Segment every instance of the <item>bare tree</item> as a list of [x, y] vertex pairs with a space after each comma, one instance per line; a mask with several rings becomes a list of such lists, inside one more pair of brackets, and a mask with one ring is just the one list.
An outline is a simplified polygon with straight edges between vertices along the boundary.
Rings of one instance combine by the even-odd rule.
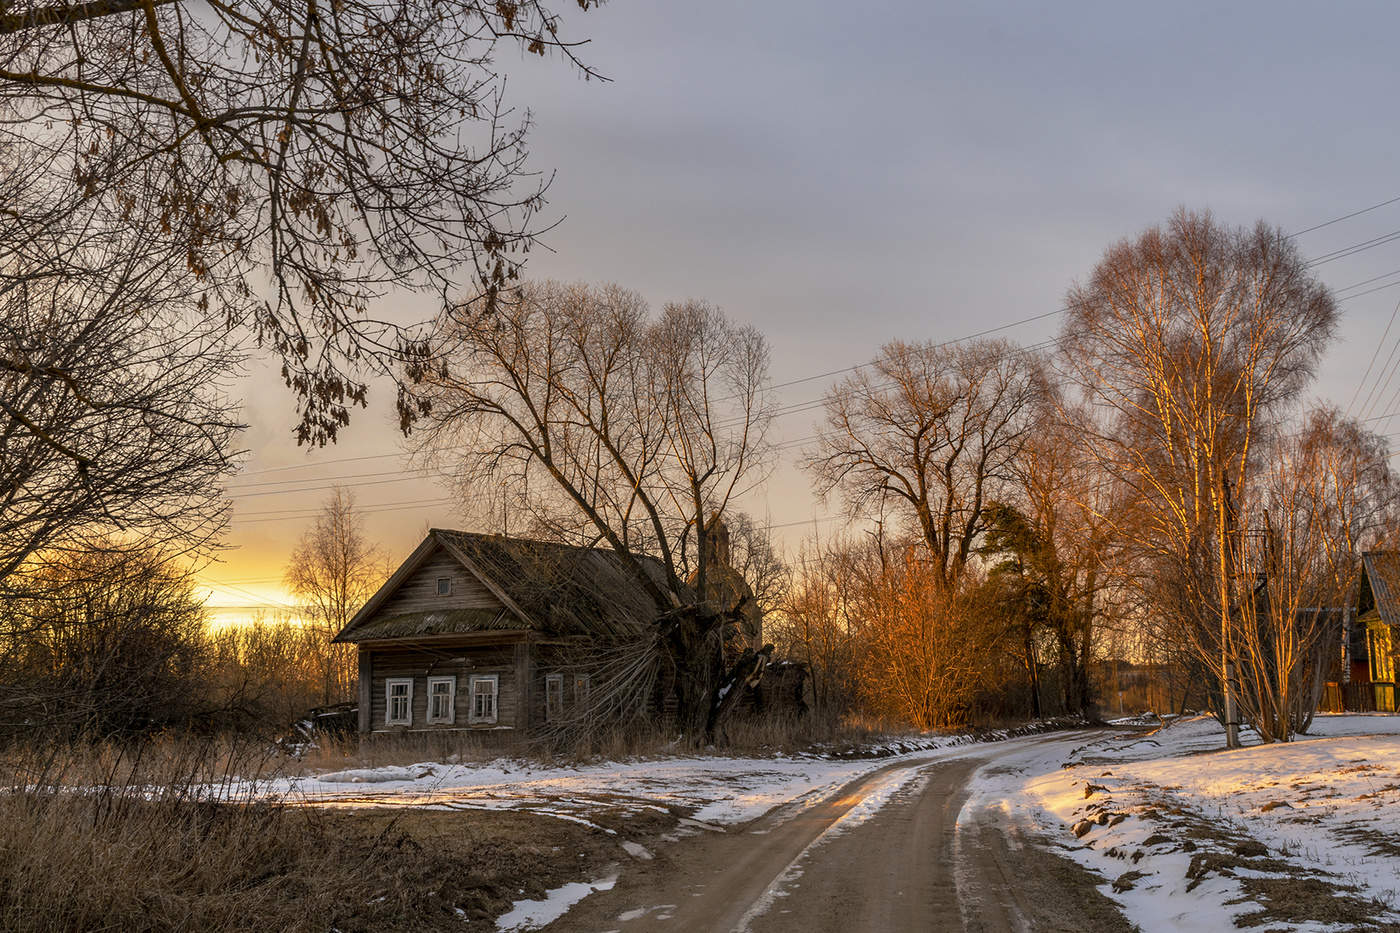
[[1028, 674], [1039, 707], [1037, 668], [1040, 636], [1048, 636], [1060, 670], [1066, 711], [1091, 715], [1096, 705], [1089, 674], [1102, 623], [1112, 608], [1104, 595], [1112, 580], [1108, 567], [1116, 505], [1106, 476], [1076, 448], [1078, 412], [1053, 401], [1056, 393], [1049, 393], [1038, 410], [1037, 427], [1011, 469], [1016, 482], [1007, 490], [1007, 498], [989, 507], [988, 532], [978, 553], [998, 560], [990, 569], [989, 579], [1005, 592], [998, 608], [1016, 628]]
[[96, 546], [90, 550], [51, 552], [25, 566], [27, 585], [18, 588], [30, 595], [0, 603], [0, 725], [34, 731], [36, 726], [60, 735], [93, 737], [145, 731], [184, 723], [209, 709], [201, 676], [205, 652], [205, 615], [190, 573], [174, 555], [159, 550]]
[[[62, 222], [70, 232], [137, 221], [147, 237], [135, 245], [201, 276], [210, 320], [248, 329], [284, 360], [283, 376], [300, 401], [300, 440], [325, 444], [365, 400], [364, 365], [396, 376], [398, 361], [419, 358], [418, 333], [366, 315], [372, 301], [392, 287], [444, 294], [470, 269], [488, 302], [517, 277], [546, 185], [525, 170], [528, 114], [513, 116], [504, 99], [505, 79], [496, 59], [501, 48], [560, 54], [590, 77], [555, 13], [541, 2], [426, 2], [275, 0], [194, 4], [178, 0], [32, 1], [0, 3], [0, 170], [12, 174], [21, 165], [46, 199], [79, 202], [77, 212], [20, 211], [8, 204], [0, 217], [4, 237], [39, 221]], [[401, 396], [401, 415], [410, 421], [415, 411]]]
[[[220, 531], [227, 513], [218, 482], [232, 470], [232, 445], [238, 426], [220, 385], [239, 356], [224, 340], [221, 327], [205, 323], [198, 309], [203, 292], [195, 277], [174, 262], [179, 257], [152, 252], [143, 241], [148, 231], [137, 224], [72, 232], [64, 225], [36, 224], [13, 238], [0, 220], [0, 581], [5, 581], [39, 550], [93, 545], [198, 548]], [[37, 199], [21, 175], [0, 181], [6, 205], [23, 208]]]
[[1335, 326], [1335, 304], [1286, 235], [1261, 223], [1251, 230], [1223, 228], [1210, 215], [1177, 212], [1167, 224], [1110, 248], [1087, 282], [1070, 290], [1062, 349], [1065, 368], [1096, 412], [1099, 427], [1081, 432], [1081, 444], [1109, 473], [1132, 504], [1113, 525], [1140, 572], [1138, 584], [1151, 594], [1155, 610], [1175, 618], [1201, 664], [1214, 671], [1224, 696], [1221, 712], [1230, 745], [1237, 742], [1229, 685], [1237, 651], [1227, 638], [1239, 595], [1231, 548], [1237, 503], [1247, 496], [1262, 442], [1305, 385]]
[[831, 391], [826, 400], [826, 420], [814, 453], [806, 459], [822, 495], [839, 490], [852, 516], [892, 513], [918, 535], [930, 553], [937, 577], [948, 587], [958, 580], [984, 527], [984, 509], [1012, 478], [1011, 467], [1029, 435], [1032, 404], [1040, 392], [1036, 364], [1026, 355], [1003, 342], [979, 341], [955, 346], [895, 343], [885, 346], [875, 361]]
[[818, 715], [832, 721], [850, 709], [857, 694], [857, 648], [851, 628], [850, 602], [855, 593], [854, 568], [849, 551], [837, 543], [813, 541], [805, 546], [784, 589], [784, 596], [768, 627], [779, 654], [806, 664], [814, 708]]
[[322, 688], [321, 702], [325, 705], [352, 699], [358, 675], [354, 645], [331, 643], [389, 575], [386, 557], [365, 536], [362, 517], [355, 509], [353, 494], [337, 486], [310, 528], [305, 531], [291, 555], [286, 572], [286, 584], [300, 606], [303, 620], [318, 635], [315, 640], [320, 656]]
[[[467, 498], [494, 493], [506, 497], [505, 511], [523, 516], [532, 534], [586, 545], [603, 544], [620, 554], [640, 586], [651, 595], [662, 618], [651, 649], [671, 671], [674, 697], [686, 729], [713, 728], [725, 627], [733, 624], [742, 607], [709, 605], [692, 595], [707, 593], [708, 549], [699, 545], [706, 524], [724, 516], [732, 499], [761, 475], [761, 454], [769, 410], [762, 388], [768, 361], [767, 343], [755, 329], [732, 322], [713, 306], [698, 302], [668, 305], [654, 317], [638, 294], [613, 286], [543, 284], [524, 285], [517, 296], [501, 300], [496, 314], [453, 313], [444, 333], [443, 366], [421, 371], [420, 402], [426, 416], [420, 450], [454, 474]], [[655, 557], [661, 572], [652, 572], [642, 556]]]
[[1361, 554], [1394, 527], [1396, 478], [1388, 463], [1389, 444], [1330, 406], [1311, 411], [1299, 432], [1284, 436], [1270, 446], [1242, 513], [1258, 531], [1235, 536], [1235, 564], [1245, 573], [1248, 596], [1238, 600], [1228, 638], [1238, 659], [1239, 700], [1244, 714], [1266, 741], [1288, 741], [1294, 733], [1306, 731], [1318, 706], [1327, 665], [1342, 634], [1344, 619], [1359, 579]]

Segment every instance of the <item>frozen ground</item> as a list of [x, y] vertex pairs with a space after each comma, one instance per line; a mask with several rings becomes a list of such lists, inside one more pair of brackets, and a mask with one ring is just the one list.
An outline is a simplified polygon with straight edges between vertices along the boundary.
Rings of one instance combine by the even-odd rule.
[[1202, 717], [1179, 722], [1151, 734], [1108, 736], [1075, 749], [1068, 762], [1031, 760], [1001, 774], [984, 774], [974, 798], [1033, 820], [1066, 846], [1069, 855], [1106, 878], [1105, 890], [1143, 931], [1218, 930], [1243, 925], [1292, 930], [1394, 929], [1400, 914], [1400, 716], [1330, 715], [1318, 717], [1312, 734], [1289, 744], [1260, 745], [1224, 752], [1222, 731], [1212, 718]]
[[[655, 842], [665, 843], [769, 816], [764, 829], [749, 828], [750, 833], [762, 835], [829, 800], [856, 778], [893, 765], [897, 769], [876, 776], [862, 798], [823, 835], [834, 838], [869, 821], [891, 799], [919, 784], [915, 766], [936, 760], [979, 755], [983, 742], [967, 736], [907, 736], [857, 750], [831, 750], [825, 754], [771, 758], [699, 757], [663, 757], [571, 767], [550, 767], [503, 759], [485, 765], [425, 762], [414, 765], [341, 770], [307, 777], [293, 777], [230, 789], [236, 794], [270, 794], [316, 806], [512, 810], [580, 823], [616, 838], [622, 868], [652, 861], [653, 853], [636, 841], [636, 817], [649, 810], [670, 813], [677, 822]], [[540, 899], [519, 901], [496, 922], [498, 931], [529, 931], [552, 922], [588, 895], [611, 888], [617, 875], [596, 879], [581, 879], [549, 891]], [[655, 908], [636, 920], [644, 925], [671, 919], [669, 906]], [[986, 734], [978, 739], [1009, 738], [1005, 732]]]
[[[1222, 731], [1210, 717], [1193, 718], [1150, 732], [1116, 731], [1049, 742], [1011, 742], [972, 775], [957, 830], [971, 840], [990, 812], [1017, 838], [1041, 837], [1104, 879], [1102, 889], [1142, 931], [1215, 931], [1244, 925], [1276, 930], [1400, 929], [1400, 716], [1332, 715], [1319, 717], [1310, 735], [1284, 745], [1258, 745], [1224, 752]], [[759, 758], [665, 757], [571, 767], [550, 767], [504, 760], [482, 765], [427, 762], [410, 766], [355, 769], [278, 781], [257, 790], [320, 806], [517, 810], [588, 825], [617, 838], [622, 869], [650, 859], [651, 853], [628, 837], [628, 820], [646, 811], [666, 811], [680, 820], [661, 842], [771, 815], [765, 826], [809, 811], [855, 779], [891, 764], [983, 757], [987, 748], [961, 737], [919, 739], [885, 749], [882, 757], [849, 759], [820, 756]], [[827, 834], [835, 837], [923, 786], [912, 769], [878, 776], [861, 801]], [[612, 878], [565, 886], [539, 902], [521, 902], [500, 929], [533, 929]]]
[[1010, 733], [1001, 730], [974, 737], [969, 735], [896, 737], [858, 749], [858, 758], [849, 749], [809, 755], [755, 758], [710, 756], [648, 758], [574, 766], [548, 766], [513, 760], [460, 764], [436, 762], [343, 770], [302, 777], [287, 777], [229, 788], [234, 795], [272, 795], [295, 801], [333, 807], [421, 807], [443, 809], [523, 810], [591, 825], [588, 814], [600, 811], [671, 810], [685, 813], [693, 824], [736, 824], [753, 820], [780, 806], [795, 808], [823, 799], [856, 777], [897, 761], [915, 761], [973, 753], [982, 741], [1008, 738]]
[[856, 777], [895, 761], [928, 759], [970, 752], [975, 746], [950, 741], [922, 741], [920, 750], [886, 757], [842, 761], [818, 757], [743, 758], [717, 757], [686, 757], [647, 759], [570, 767], [547, 767], [519, 762], [498, 761], [483, 765], [424, 762], [413, 766], [347, 770], [309, 777], [280, 779], [260, 786], [261, 793], [332, 807], [403, 806], [449, 809], [517, 809], [590, 824], [589, 814], [602, 809], [626, 811], [651, 808], [684, 812], [697, 824], [733, 824], [751, 821], [780, 806], [795, 807], [823, 799]]

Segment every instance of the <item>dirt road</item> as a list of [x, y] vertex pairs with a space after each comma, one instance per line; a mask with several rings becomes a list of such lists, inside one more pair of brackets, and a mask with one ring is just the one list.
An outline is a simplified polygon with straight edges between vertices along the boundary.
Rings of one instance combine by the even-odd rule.
[[1054, 852], [1014, 815], [994, 806], [970, 805], [971, 779], [982, 769], [1016, 769], [1017, 762], [1044, 755], [1047, 743], [1076, 744], [1076, 737], [1061, 735], [984, 746], [959, 759], [894, 764], [859, 779], [825, 800], [796, 803], [730, 832], [709, 828], [662, 851], [655, 860], [630, 864], [613, 890], [590, 896], [548, 929], [563, 931], [744, 931], [754, 933], [818, 933], [822, 931], [1130, 931], [1114, 905], [1094, 888], [1098, 881], [1069, 859]]

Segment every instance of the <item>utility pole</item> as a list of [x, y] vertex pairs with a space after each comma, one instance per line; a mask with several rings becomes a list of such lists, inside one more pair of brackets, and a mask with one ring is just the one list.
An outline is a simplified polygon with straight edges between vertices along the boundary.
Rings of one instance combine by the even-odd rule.
[[1231, 495], [1229, 478], [1222, 479], [1223, 492], [1223, 508], [1221, 522], [1224, 591], [1222, 595], [1221, 635], [1223, 708], [1225, 723], [1227, 748], [1240, 748], [1239, 727], [1234, 685], [1235, 677], [1234, 663], [1231, 656], [1229, 622], [1235, 567], [1234, 542], [1237, 538], [1235, 527], [1235, 513]]

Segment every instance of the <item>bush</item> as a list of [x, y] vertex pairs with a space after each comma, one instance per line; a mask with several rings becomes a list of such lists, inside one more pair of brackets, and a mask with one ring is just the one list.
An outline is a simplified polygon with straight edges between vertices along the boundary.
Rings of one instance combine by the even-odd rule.
[[65, 735], [111, 735], [149, 731], [187, 720], [206, 703], [203, 678], [205, 616], [188, 573], [160, 551], [98, 547], [50, 555], [8, 583], [14, 595], [0, 606], [0, 724], [12, 731], [38, 727]]

